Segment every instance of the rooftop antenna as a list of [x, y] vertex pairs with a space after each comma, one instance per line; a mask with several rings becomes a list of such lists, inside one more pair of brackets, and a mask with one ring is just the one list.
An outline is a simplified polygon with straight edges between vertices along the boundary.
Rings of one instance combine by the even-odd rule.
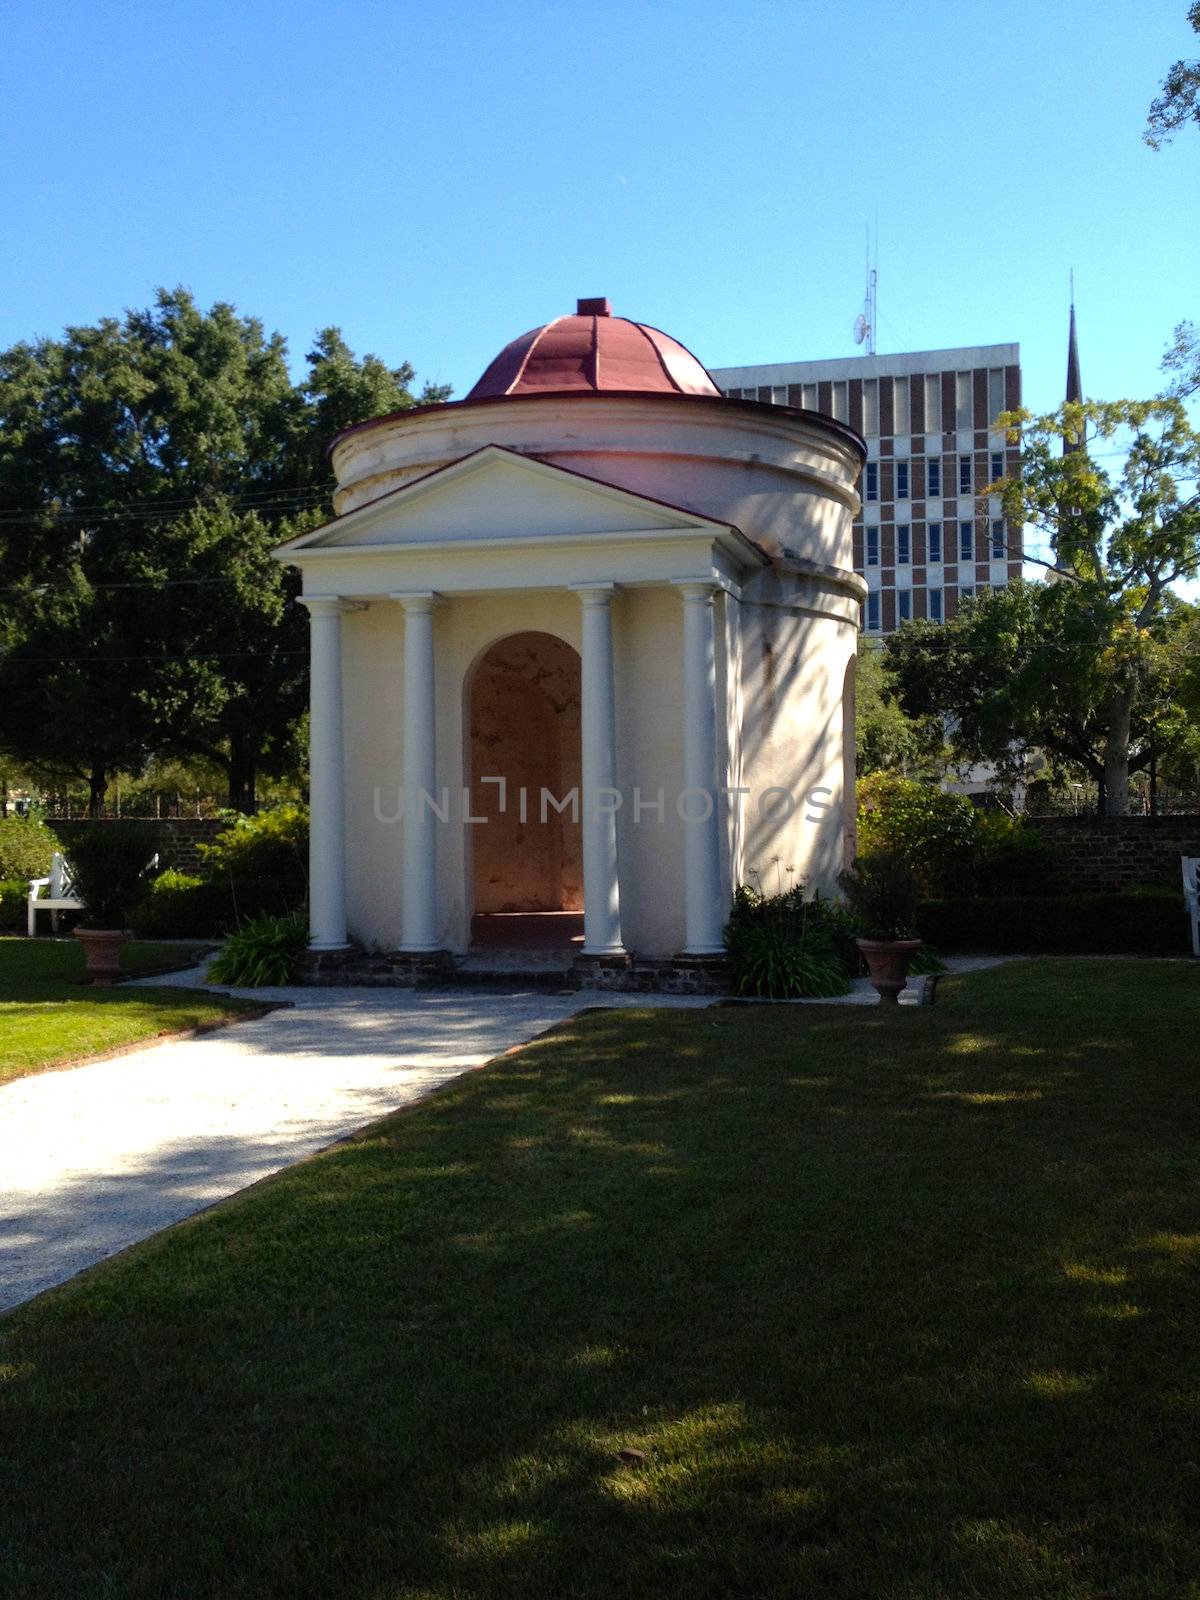
[[[876, 352], [876, 321], [877, 271], [871, 260], [871, 232], [868, 226], [866, 253], [866, 288], [863, 306], [853, 325], [853, 336], [856, 344], [861, 345], [865, 342], [868, 356], [874, 356]], [[876, 262], [877, 258], [877, 233], [876, 229]]]

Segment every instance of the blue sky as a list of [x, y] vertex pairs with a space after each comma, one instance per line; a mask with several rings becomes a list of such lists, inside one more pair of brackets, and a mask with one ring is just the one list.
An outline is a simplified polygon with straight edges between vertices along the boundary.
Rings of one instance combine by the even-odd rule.
[[297, 358], [318, 325], [339, 324], [352, 344], [466, 390], [502, 343], [591, 295], [608, 294], [616, 311], [667, 328], [711, 366], [855, 354], [849, 330], [862, 298], [865, 228], [879, 213], [880, 351], [1020, 340], [1030, 405], [1056, 405], [1064, 380], [1068, 269], [1075, 268], [1085, 390], [1101, 398], [1150, 394], [1163, 382], [1157, 365], [1176, 321], [1200, 315], [1197, 255], [1200, 135], [1192, 129], [1158, 155], [1140, 141], [1147, 107], [1171, 61], [1197, 51], [1183, 0], [1010, 0], [1004, 8], [971, 0], [820, 5], [804, 0], [664, 0], [569, 6], [533, 0], [457, 0], [457, 4], [206, 0], [201, 4], [6, 0], [0, 15], [0, 126], [5, 244], [0, 253], [0, 339], [6, 344], [148, 302], [157, 284], [187, 284], [203, 303], [225, 298], [285, 333]]

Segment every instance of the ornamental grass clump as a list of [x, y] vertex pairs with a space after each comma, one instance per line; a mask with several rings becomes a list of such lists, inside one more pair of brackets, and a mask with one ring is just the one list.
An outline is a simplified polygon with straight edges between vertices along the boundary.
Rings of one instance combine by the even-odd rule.
[[858, 922], [860, 938], [875, 941], [913, 940], [919, 937], [917, 930], [917, 884], [912, 870], [898, 853], [881, 851], [869, 855], [859, 856], [850, 868], [840, 874], [839, 883]]
[[282, 916], [261, 915], [249, 920], [228, 938], [208, 970], [209, 981], [241, 987], [281, 986], [291, 982], [296, 963], [306, 947], [308, 935], [306, 917], [297, 912]]
[[835, 997], [849, 992], [851, 975], [857, 968], [857, 956], [853, 946], [853, 931], [842, 908], [818, 897], [806, 902], [800, 886], [769, 897], [748, 886], [742, 886], [736, 893], [725, 935], [734, 994], [774, 999]]

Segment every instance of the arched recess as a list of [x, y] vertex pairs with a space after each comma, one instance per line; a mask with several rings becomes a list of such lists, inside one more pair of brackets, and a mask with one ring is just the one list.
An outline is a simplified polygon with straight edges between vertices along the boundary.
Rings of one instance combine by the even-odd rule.
[[856, 679], [857, 657], [852, 654], [846, 666], [842, 696], [843, 834], [843, 861], [846, 866], [851, 865], [857, 853], [857, 820], [856, 768], [857, 754], [856, 723]]
[[[580, 911], [583, 904], [581, 828], [579, 822], [581, 661], [576, 649], [552, 634], [530, 631], [509, 635], [492, 644], [474, 664], [467, 687], [472, 816], [485, 819], [470, 826], [472, 913]], [[577, 799], [562, 810], [542, 799], [544, 789], [560, 804], [574, 791]]]

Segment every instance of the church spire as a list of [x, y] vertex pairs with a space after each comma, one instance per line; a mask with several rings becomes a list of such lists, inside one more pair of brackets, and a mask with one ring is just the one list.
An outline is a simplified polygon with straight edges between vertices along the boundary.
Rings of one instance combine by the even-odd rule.
[[[1067, 369], [1065, 399], [1068, 403], [1080, 403], [1083, 399], [1078, 349], [1073, 288], [1073, 270], [1071, 276], [1071, 288]], [[1069, 442], [1064, 438], [1063, 453], [1081, 447], [1079, 442]]]

